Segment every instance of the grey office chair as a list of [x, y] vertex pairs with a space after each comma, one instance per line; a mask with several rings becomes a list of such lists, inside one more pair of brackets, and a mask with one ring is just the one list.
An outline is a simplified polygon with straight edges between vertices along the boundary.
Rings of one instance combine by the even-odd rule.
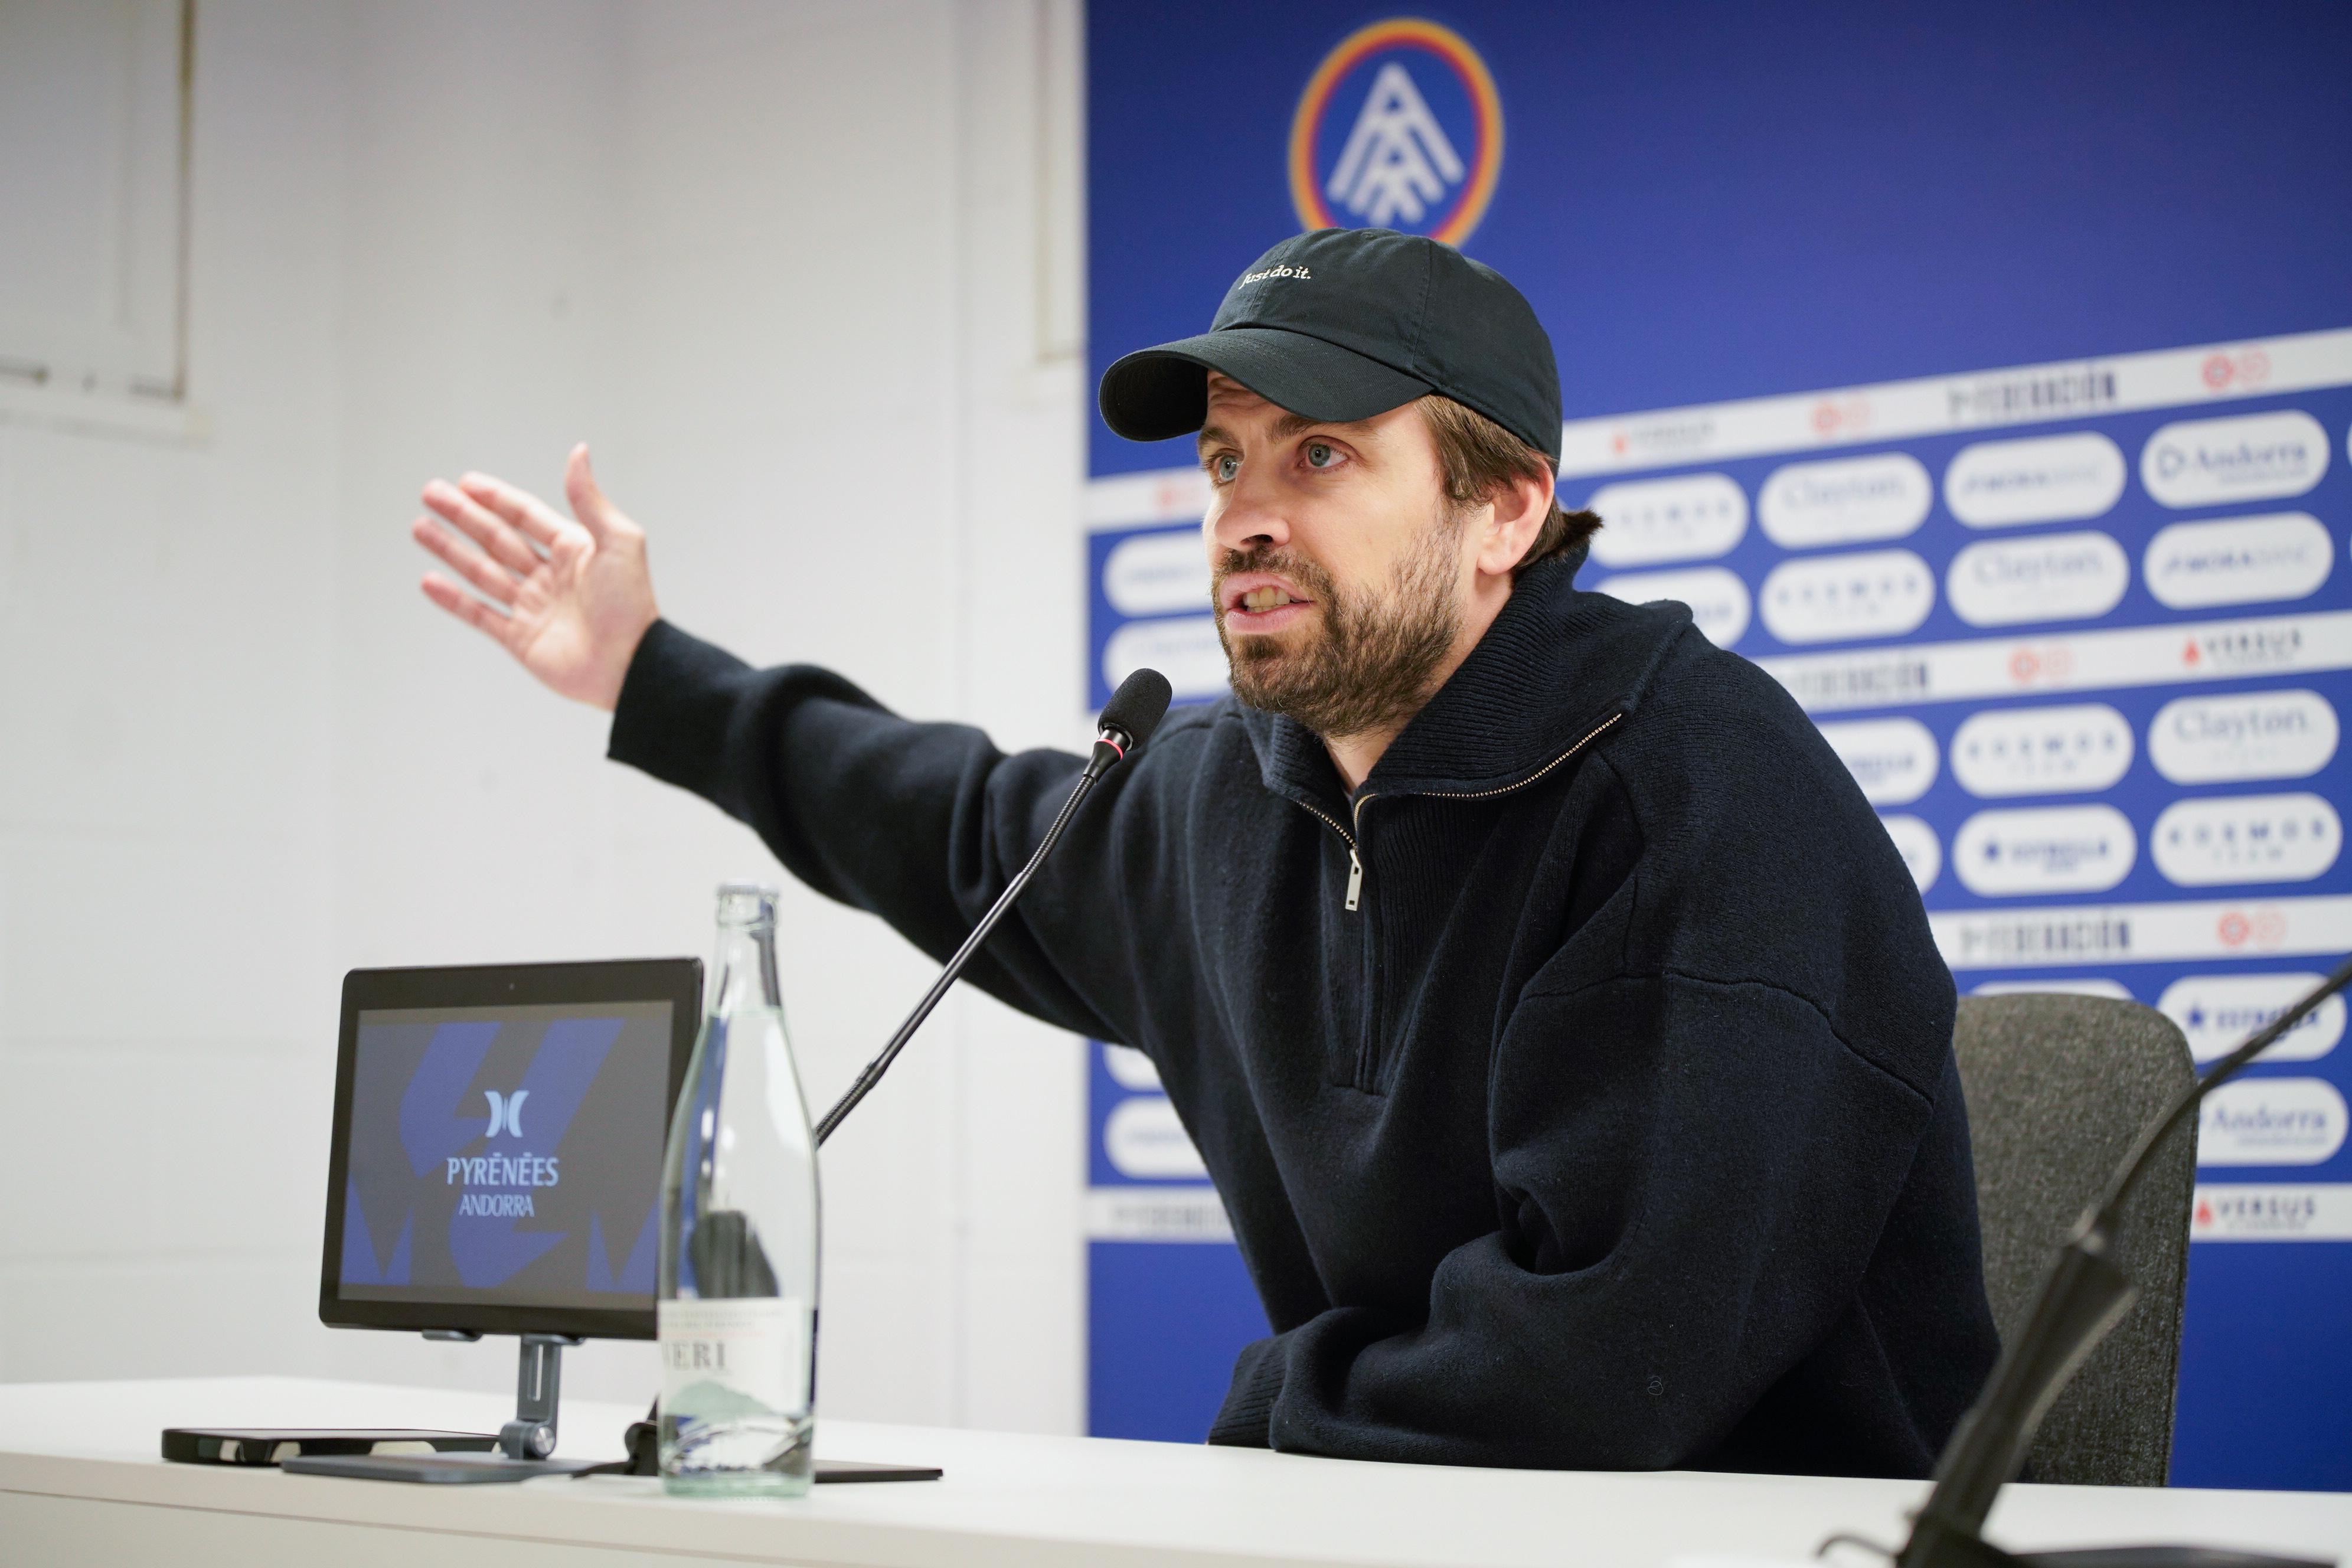
[[[2016, 1332], [2063, 1240], [2156, 1111], [2195, 1076], [2191, 1055], [2179, 1030], [2160, 1013], [2136, 1003], [2070, 994], [2035, 994], [1961, 1000], [1954, 1045], [1970, 1120], [1988, 1296], [2003, 1339]], [[2140, 1289], [2139, 1299], [2052, 1405], [2029, 1452], [2030, 1478], [2053, 1483], [2162, 1486], [2168, 1471], [2194, 1180], [2196, 1125], [2192, 1118], [2158, 1151], [2126, 1211], [2121, 1258]]]

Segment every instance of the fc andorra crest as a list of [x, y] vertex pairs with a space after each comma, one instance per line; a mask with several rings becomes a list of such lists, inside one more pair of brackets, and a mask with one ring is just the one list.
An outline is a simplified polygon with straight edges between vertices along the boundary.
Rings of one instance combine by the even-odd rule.
[[1304, 227], [1375, 226], [1422, 234], [1457, 247], [1476, 228], [1493, 195], [1501, 165], [1503, 132], [1499, 97], [1484, 60], [1459, 34], [1424, 18], [1394, 18], [1367, 26], [1344, 39], [1318, 67], [1298, 100], [1289, 145], [1289, 179], [1297, 213]]

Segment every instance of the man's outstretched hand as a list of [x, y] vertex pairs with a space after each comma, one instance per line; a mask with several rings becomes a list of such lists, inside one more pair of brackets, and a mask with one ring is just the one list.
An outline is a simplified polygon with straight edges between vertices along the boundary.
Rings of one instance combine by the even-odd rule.
[[542, 683], [559, 693], [608, 711], [614, 709], [633, 655], [657, 616], [641, 529], [614, 507], [597, 486], [584, 443], [571, 451], [564, 483], [574, 519], [564, 519], [537, 498], [490, 476], [468, 473], [455, 485], [435, 479], [422, 491], [425, 506], [479, 548], [469, 548], [425, 516], [411, 524], [414, 538], [487, 597], [479, 599], [436, 572], [424, 575], [422, 588], [431, 601], [494, 638]]

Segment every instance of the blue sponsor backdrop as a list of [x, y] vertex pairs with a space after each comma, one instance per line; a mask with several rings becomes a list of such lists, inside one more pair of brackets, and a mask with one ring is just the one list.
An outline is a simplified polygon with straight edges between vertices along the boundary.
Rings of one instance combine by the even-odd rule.
[[[1713, 636], [1778, 672], [1816, 711], [1906, 847], [1964, 993], [1990, 984], [2087, 984], [2168, 1006], [2205, 1050], [2259, 1017], [2284, 984], [2352, 942], [2352, 865], [2339, 852], [2352, 771], [2336, 734], [2352, 691], [2352, 299], [2342, 258], [2352, 253], [2352, 13], [2339, 6], [1570, 7], [1502, 5], [1435, 10], [1350, 58], [1349, 40], [1399, 13], [1352, 5], [1153, 7], [1099, 0], [1089, 10], [1090, 353], [1097, 373], [1122, 351], [1201, 330], [1233, 276], [1301, 221], [1293, 143], [1313, 197], [1345, 223], [1420, 191], [1428, 227], [1458, 219], [1493, 159], [1493, 195], [1461, 244], [1526, 290], [1559, 346], [1570, 441], [1560, 489], [1613, 520], [1584, 582], [1675, 574], [1621, 592], [1689, 599]], [[2352, 1060], [2336, 1012], [2206, 1130], [2175, 1465], [2178, 1484], [2350, 1487], [2352, 1155], [2341, 1148]], [[1198, 1439], [1241, 1342], [1265, 1329], [1230, 1244], [1168, 1240], [1096, 1205], [1091, 1411], [1098, 1433]], [[1166, 591], [1182, 546], [1120, 576], [1120, 545], [1188, 531], [1184, 444], [1125, 444], [1097, 425], [1092, 437], [1089, 684], [1098, 700], [1128, 651], [1202, 668], [1202, 603]], [[1201, 1191], [1127, 1105], [1156, 1091], [1097, 1052], [1094, 1179], [1098, 1194]], [[1502, 135], [1478, 130], [1476, 72], [1491, 73]], [[2062, 435], [2099, 438], [2056, 448], [2009, 445]]]

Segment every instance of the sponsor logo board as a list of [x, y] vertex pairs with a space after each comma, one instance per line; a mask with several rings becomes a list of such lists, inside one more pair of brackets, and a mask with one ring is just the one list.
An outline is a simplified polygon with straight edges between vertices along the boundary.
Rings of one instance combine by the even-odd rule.
[[1210, 574], [1202, 541], [1194, 534], [1163, 533], [1140, 535], [1124, 541], [1111, 550], [1103, 568], [1104, 593], [1114, 609], [1125, 616], [1147, 616], [1198, 609], [1210, 603]]
[[1974, 626], [1996, 626], [2095, 617], [2106, 614], [2120, 602], [2130, 582], [2130, 566], [2121, 545], [2104, 532], [2086, 531], [1979, 542], [1958, 551], [1947, 574], [1947, 595], [1956, 615]]
[[2158, 816], [2150, 833], [2151, 854], [2160, 872], [2176, 885], [2196, 887], [2311, 880], [2333, 866], [2341, 849], [2342, 826], [2335, 806], [2316, 794], [2298, 792], [2266, 795], [2192, 798], [2174, 803]]
[[1983, 897], [2101, 891], [2117, 885], [2129, 871], [2137, 856], [2137, 838], [2129, 820], [2111, 805], [2081, 805], [1982, 810], [1962, 824], [1953, 844], [1953, 867], [1965, 886]]
[[1893, 452], [1864, 457], [1792, 463], [1775, 469], [1759, 492], [1757, 512], [1762, 530], [1774, 543], [1790, 549], [1883, 541], [1905, 537], [1918, 529], [1933, 504], [1934, 486], [1924, 466], [1907, 453]]
[[1168, 679], [1177, 700], [1210, 699], [1225, 693], [1230, 673], [1213, 615], [1128, 623], [1111, 635], [1105, 647], [1101, 669], [1106, 685], [1114, 690], [1133, 670], [1146, 667], [1160, 669]]
[[2175, 699], [2158, 710], [2149, 726], [2148, 751], [2151, 762], [2164, 777], [2179, 784], [2307, 777], [2332, 761], [2340, 737], [2335, 707], [2321, 694], [2305, 689]]
[[2352, 944], [2352, 894], [2283, 898], [1929, 911], [1930, 929], [1948, 965], [1953, 970], [2103, 966], [2117, 963], [2185, 962], [2266, 955], [2340, 957]]
[[1085, 489], [1084, 510], [1087, 527], [1093, 531], [1177, 521], [1199, 522], [1206, 514], [1211, 490], [1207, 474], [1196, 465], [1090, 479]]
[[1980, 442], [1963, 448], [1947, 468], [1944, 484], [1945, 503], [1955, 518], [1970, 527], [1984, 528], [2093, 518], [2110, 510], [2121, 496], [2128, 470], [2122, 452], [2109, 437], [2092, 431], [2067, 435]]
[[2143, 554], [2143, 574], [2151, 595], [2169, 608], [2197, 608], [2300, 599], [2318, 591], [2332, 569], [2335, 548], [2326, 529], [2307, 513], [2292, 512], [2171, 524], [2157, 531]]
[[1736, 482], [1719, 473], [1609, 484], [1593, 492], [1584, 506], [1601, 516], [1605, 525], [1591, 540], [1593, 561], [1610, 568], [1713, 558], [1729, 551], [1744, 534], [1748, 521], [1746, 494]]
[[1866, 651], [1775, 656], [1756, 659], [1811, 712], [1974, 700], [2040, 691], [2096, 690], [2352, 668], [2352, 610], [2287, 616], [2091, 630], [2050, 637], [1971, 639]]
[[2199, 1184], [2193, 1194], [2190, 1237], [2193, 1241], [2352, 1241], [2352, 1184]]
[[1105, 1150], [1112, 1167], [1124, 1176], [1139, 1179], [1198, 1178], [1206, 1175], [1205, 1166], [1169, 1100], [1157, 1096], [1139, 1096], [1120, 1100], [1106, 1120], [1103, 1134]]
[[1956, 731], [1951, 746], [1951, 769], [1965, 789], [1980, 797], [2093, 792], [2110, 788], [2128, 771], [2135, 751], [2132, 727], [2121, 713], [2105, 704], [2067, 704], [2032, 708], [1995, 709], [1972, 714]]
[[1170, 1186], [1153, 1187], [1094, 1187], [1087, 1194], [1085, 1229], [1090, 1241], [1230, 1243], [1234, 1239], [1230, 1220], [1213, 1186]]
[[2266, 1077], [2236, 1079], [2211, 1091], [2200, 1107], [2198, 1154], [2199, 1165], [2305, 1165], [2326, 1162], [2344, 1144], [2347, 1126], [2347, 1104], [2336, 1086], [2321, 1078]]
[[[2189, 974], [2169, 984], [2157, 1005], [2181, 1030], [2197, 1062], [2209, 1062], [2231, 1052], [2258, 1030], [2268, 1026], [2322, 982], [2318, 973]], [[2347, 1006], [2341, 994], [2328, 998], [2256, 1058], [2263, 1062], [2310, 1060], [2327, 1055], [2343, 1037]]]
[[1121, 1088], [1136, 1090], [1159, 1090], [1162, 1086], [1156, 1067], [1147, 1054], [1134, 1047], [1107, 1043], [1102, 1046], [1104, 1064], [1108, 1074]]
[[1686, 605], [1699, 631], [1718, 647], [1730, 648], [1744, 636], [1749, 624], [1752, 605], [1748, 586], [1736, 574], [1718, 566], [1647, 573], [1622, 574], [1604, 578], [1594, 585], [1599, 592], [1637, 605], [1668, 599]]
[[1942, 867], [1942, 847], [1933, 828], [1921, 818], [1907, 815], [1882, 816], [1881, 820], [1919, 892], [1924, 894], [1937, 881]]
[[1821, 731], [1861, 788], [1865, 799], [1874, 805], [1907, 804], [1917, 799], [1934, 782], [1940, 763], [1935, 736], [1916, 720], [1897, 718], [1830, 723], [1820, 726]]
[[[1819, 449], [1865, 439], [1888, 441], [1952, 431], [2203, 404], [2246, 396], [2290, 393], [2352, 384], [2352, 330], [2330, 330], [2236, 343], [2151, 351], [2084, 363], [2044, 364], [1570, 420], [1563, 426], [1562, 477], [1622, 472], [1675, 462], [1698, 463]], [[2210, 367], [2216, 354], [2266, 366], [2265, 375], [2210, 379]], [[1868, 418], [1821, 418], [1822, 409], [1867, 411]]]
[[2187, 508], [2302, 495], [2315, 487], [2329, 465], [2330, 445], [2317, 420], [2297, 409], [2177, 422], [2159, 427], [2143, 448], [2140, 464], [2141, 481], [2150, 496], [2168, 507]]
[[1766, 577], [1760, 589], [1761, 615], [1767, 627], [1780, 642], [1791, 644], [1899, 636], [1916, 629], [1926, 618], [1934, 603], [1934, 574], [1922, 559], [1909, 551], [1891, 550], [1791, 560], [1776, 566]]

